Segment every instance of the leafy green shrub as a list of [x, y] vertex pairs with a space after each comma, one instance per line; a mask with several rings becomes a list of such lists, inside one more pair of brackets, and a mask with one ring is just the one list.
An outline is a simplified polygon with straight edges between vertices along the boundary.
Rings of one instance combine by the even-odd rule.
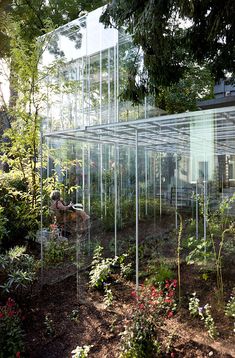
[[3, 237], [8, 241], [14, 241], [15, 237], [19, 238], [23, 238], [30, 232], [36, 233], [39, 227], [40, 223], [40, 194], [37, 195], [37, 202], [32, 206], [32, 197], [29, 191], [27, 191], [27, 186], [24, 182], [23, 178], [19, 174], [15, 173], [6, 173], [2, 176], [2, 180], [0, 186], [0, 204], [4, 209], [4, 213], [8, 220], [5, 223], [5, 228], [9, 235]]
[[17, 307], [14, 300], [9, 297], [5, 306], [0, 306], [0, 348], [1, 346], [0, 353], [0, 358], [14, 358], [20, 356], [20, 352], [23, 348], [23, 332], [21, 324], [20, 312]]
[[122, 334], [122, 351], [121, 358], [127, 358], [134, 357], [138, 358], [151, 357], [157, 357], [160, 352], [159, 338], [159, 328], [163, 325], [164, 319], [172, 317], [176, 308], [175, 299], [174, 300], [176, 286], [177, 284], [176, 279], [171, 281], [166, 281], [162, 286], [157, 288], [153, 286], [141, 286], [138, 292], [132, 292], [134, 302], [131, 315], [124, 332]]
[[134, 272], [132, 267], [132, 263], [131, 262], [127, 263], [125, 262], [127, 258], [130, 255], [126, 254], [123, 254], [119, 256], [118, 260], [120, 267], [120, 273], [121, 277], [125, 278], [126, 279], [130, 279], [132, 276]]
[[159, 283], [162, 283], [166, 281], [166, 280], [173, 279], [174, 275], [174, 274], [170, 266], [165, 263], [161, 263], [159, 267], [155, 264], [153, 264], [148, 267], [148, 272], [149, 270], [150, 277], [146, 279], [146, 283], [150, 285], [158, 286]]
[[4, 215], [4, 208], [0, 206], [0, 243], [2, 239], [7, 236], [8, 231], [6, 227], [8, 220]]
[[105, 258], [102, 257], [103, 248], [99, 245], [94, 251], [93, 259], [92, 262], [91, 266], [92, 266], [91, 270], [89, 274], [90, 278], [90, 283], [91, 287], [101, 289], [99, 288], [103, 288], [103, 285], [107, 280], [110, 276], [112, 271], [111, 270], [111, 266], [114, 265], [117, 259]]
[[235, 296], [233, 295], [232, 294], [228, 302], [227, 303], [225, 308], [225, 312], [226, 316], [230, 317], [235, 318]]
[[30, 287], [33, 282], [36, 278], [36, 273], [39, 266], [38, 261], [36, 261], [34, 257], [30, 255], [25, 253], [26, 249], [25, 247], [16, 246], [11, 249], [4, 255], [0, 255], [0, 268], [4, 273], [6, 278], [4, 283], [0, 286], [3, 290], [3, 292], [7, 293], [11, 292], [16, 294], [18, 293], [22, 293], [22, 290]]
[[114, 298], [113, 295], [112, 291], [110, 287], [110, 284], [104, 283], [104, 293], [105, 291], [104, 298], [104, 303], [106, 307], [107, 307], [111, 306]]
[[66, 252], [67, 247], [68, 249], [68, 244], [66, 241], [62, 242], [58, 242], [56, 239], [52, 239], [50, 240], [49, 240], [46, 247], [45, 248], [45, 252], [44, 256], [45, 260], [45, 263], [49, 265], [50, 264], [55, 264], [63, 262], [65, 258]]
[[234, 291], [233, 293], [230, 297], [230, 298], [225, 307], [225, 315], [228, 317], [232, 318], [234, 321], [234, 327], [233, 331], [235, 334], [235, 297], [234, 292], [235, 294], [235, 289], [232, 291]]
[[202, 265], [207, 261], [212, 261], [216, 258], [215, 257], [212, 246], [212, 241], [207, 239], [201, 238], [196, 239], [195, 237], [192, 237], [188, 238], [188, 247], [190, 251], [186, 258], [186, 262], [189, 264], [195, 264]]

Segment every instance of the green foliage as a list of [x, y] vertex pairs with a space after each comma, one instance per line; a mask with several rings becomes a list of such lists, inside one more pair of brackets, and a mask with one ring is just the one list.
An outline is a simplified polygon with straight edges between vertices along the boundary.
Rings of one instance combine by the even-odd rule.
[[52, 239], [48, 241], [46, 246], [44, 255], [45, 263], [48, 265], [52, 264], [57, 264], [63, 262], [66, 256], [66, 250], [68, 247], [68, 243], [66, 242], [59, 242], [55, 239]]
[[212, 249], [212, 244], [211, 240], [206, 239], [202, 238], [196, 239], [195, 237], [191, 237], [189, 238], [188, 239], [188, 247], [190, 251], [186, 258], [186, 262], [189, 264], [192, 264], [205, 265], [205, 263], [208, 263], [208, 260], [214, 260], [215, 256]]
[[132, 264], [131, 262], [127, 263], [126, 262], [127, 259], [129, 255], [127, 254], [123, 254], [119, 256], [118, 260], [120, 267], [120, 273], [121, 277], [125, 278], [126, 279], [130, 279], [132, 277], [133, 273], [133, 269]]
[[104, 283], [104, 303], [106, 307], [107, 307], [111, 306], [114, 298], [113, 295], [112, 291], [110, 287], [110, 284]]
[[[105, 10], [101, 20], [106, 26], [124, 27], [132, 36], [134, 44], [142, 49], [144, 56], [144, 70], [138, 71], [138, 58], [134, 74], [138, 72], [139, 83], [143, 85], [139, 98], [143, 97], [144, 92], [158, 93], [160, 88], [167, 87], [179, 83], [177, 95], [188, 102], [187, 97], [191, 97], [190, 88], [194, 93], [194, 89], [188, 81], [187, 75], [194, 62], [202, 66], [206, 64], [216, 80], [224, 77], [226, 72], [234, 72], [235, 68], [233, 60], [234, 46], [234, 26], [233, 13], [235, 9], [233, 0], [227, 0], [222, 3], [199, 2], [195, 0], [190, 2], [186, 1], [133, 1], [128, 3], [121, 0], [114, 0]], [[166, 94], [174, 104], [173, 111], [177, 110], [177, 101], [174, 101], [173, 88]], [[132, 87], [136, 89], [135, 93], [139, 94], [137, 84], [133, 83]], [[195, 68], [198, 73], [200, 68]], [[182, 20], [191, 20], [186, 22]]]
[[78, 346], [71, 352], [72, 356], [72, 358], [87, 358], [91, 348], [94, 346], [92, 345], [88, 345], [90, 346], [85, 345], [81, 347], [79, 346]]
[[20, 312], [16, 304], [13, 300], [9, 298], [5, 306], [0, 306], [0, 348], [1, 346], [0, 354], [0, 358], [15, 358], [19, 352], [21, 352], [24, 346], [23, 343], [23, 332], [21, 323]]
[[213, 97], [214, 82], [210, 73], [207, 67], [204, 68], [194, 64], [191, 64], [178, 83], [168, 87], [162, 87], [159, 89], [159, 93], [156, 98], [156, 104], [161, 108], [167, 111], [167, 113], [181, 113], [187, 111], [194, 111], [198, 109], [197, 101], [200, 99], [209, 99]]
[[196, 292], [194, 292], [192, 296], [189, 300], [189, 309], [190, 315], [194, 316], [192, 317], [198, 317], [196, 316], [200, 315], [200, 306], [199, 308], [200, 301], [196, 296]]
[[98, 289], [103, 288], [104, 283], [105, 283], [110, 276], [112, 271], [110, 267], [116, 263], [116, 257], [115, 259], [107, 258], [103, 258], [102, 256], [103, 248], [99, 245], [94, 251], [93, 258], [91, 266], [91, 270], [89, 274], [90, 280], [90, 284], [92, 288], [96, 288]]
[[3, 236], [3, 241], [5, 242], [23, 238], [30, 232], [34, 233], [38, 230], [40, 221], [40, 195], [38, 191], [35, 205], [32, 205], [32, 198], [31, 194], [27, 190], [27, 186], [24, 181], [20, 173], [11, 171], [13, 172], [2, 174], [2, 180], [0, 186], [0, 205], [4, 208], [4, 212], [7, 217], [7, 220], [5, 220], [5, 233]]
[[49, 314], [46, 314], [44, 322], [45, 328], [46, 330], [46, 334], [49, 336], [54, 336], [55, 333], [53, 320], [50, 318]]
[[208, 304], [202, 307], [198, 306], [200, 305], [200, 300], [196, 297], [196, 293], [193, 293], [193, 296], [190, 298], [189, 303], [189, 310], [190, 314], [194, 317], [200, 317], [201, 320], [204, 321], [204, 324], [210, 338], [215, 339], [218, 335], [214, 320], [211, 314], [211, 306]]
[[167, 280], [172, 279], [174, 276], [174, 274], [170, 266], [166, 263], [160, 263], [159, 267], [156, 263], [155, 263], [148, 265], [148, 273], [151, 275], [146, 279], [146, 283], [150, 285], [154, 285], [155, 286], [166, 281]]
[[217, 336], [218, 335], [217, 330], [215, 325], [214, 320], [211, 314], [211, 306], [208, 304], [207, 303], [204, 307], [204, 319], [205, 327], [207, 330], [208, 334], [210, 338], [215, 339]]
[[1, 240], [6, 237], [8, 233], [7, 226], [8, 219], [4, 216], [4, 208], [0, 206], [0, 242], [1, 244]]
[[31, 287], [31, 283], [32, 284], [36, 278], [36, 274], [38, 269], [38, 262], [34, 258], [34, 257], [30, 255], [25, 253], [26, 249], [25, 247], [16, 246], [4, 255], [0, 255], [0, 268], [3, 272], [6, 278], [4, 283], [0, 287], [2, 288], [3, 292], [8, 293], [21, 294], [23, 289], [27, 289]]
[[134, 357], [140, 358], [149, 357], [156, 357], [159, 352], [160, 354], [160, 346], [158, 342], [159, 336], [159, 327], [163, 325], [165, 317], [169, 318], [173, 316], [173, 312], [176, 307], [174, 299], [176, 284], [176, 280], [171, 282], [167, 280], [162, 287], [156, 288], [153, 286], [141, 286], [138, 292], [131, 292], [135, 300], [132, 313], [125, 328], [125, 330], [122, 334], [122, 351], [121, 358]]
[[69, 314], [69, 318], [73, 321], [77, 323], [79, 322], [79, 311], [76, 309], [72, 310], [73, 311]]
[[[228, 317], [232, 318], [234, 321], [234, 327], [233, 331], [235, 334], [235, 296], [233, 293], [230, 297], [230, 298], [225, 307], [225, 315]], [[235, 289], [233, 291], [235, 294]]]

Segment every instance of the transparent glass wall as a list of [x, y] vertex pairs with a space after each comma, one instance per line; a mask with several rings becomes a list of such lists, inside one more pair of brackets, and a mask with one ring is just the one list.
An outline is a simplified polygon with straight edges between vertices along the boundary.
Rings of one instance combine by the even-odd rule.
[[[43, 114], [44, 118], [42, 151], [47, 158], [47, 165], [41, 173], [50, 185], [50, 189], [58, 189], [65, 203], [83, 204], [83, 209], [90, 217], [86, 227], [82, 229], [81, 220], [77, 219], [72, 227], [67, 225], [66, 219], [62, 224], [56, 222], [55, 213], [48, 209], [48, 213], [43, 215], [43, 229], [46, 236], [52, 238], [54, 227], [65, 246], [64, 252], [65, 257], [56, 268], [61, 267], [61, 274], [71, 270], [77, 272], [77, 281], [79, 287], [79, 269], [89, 264], [94, 246], [106, 237], [105, 246], [110, 255], [120, 255], [124, 249], [122, 238], [128, 241], [127, 233], [130, 227], [136, 226], [136, 241], [130, 241], [130, 247], [137, 247], [138, 227], [143, 222], [149, 223], [148, 235], [153, 237], [162, 220], [179, 229], [179, 214], [191, 224], [190, 235], [206, 240], [212, 234], [209, 219], [211, 214], [223, 210], [228, 221], [234, 218], [235, 210], [234, 200], [235, 184], [235, 107], [165, 116], [151, 102], [151, 98], [146, 98], [143, 106], [133, 106], [128, 102], [123, 101], [120, 96], [128, 80], [127, 71], [138, 51], [131, 43], [131, 39], [120, 31], [113, 29], [104, 29], [98, 18], [103, 10], [99, 9], [84, 17], [62, 27], [50, 35], [50, 40], [43, 57], [42, 65], [47, 66], [45, 87], [47, 99]], [[46, 262], [49, 254], [47, 246], [42, 244], [42, 256]], [[45, 195], [44, 205], [49, 208], [51, 204]]]
[[[46, 135], [45, 144], [49, 149], [49, 158], [47, 168], [43, 175], [53, 182], [52, 188], [59, 189], [65, 202], [82, 203], [84, 210], [90, 217], [89, 224], [83, 232], [78, 223], [74, 230], [67, 232], [61, 228], [61, 234], [67, 241], [70, 261], [66, 264], [76, 270], [79, 256], [79, 265], [88, 264], [95, 246], [104, 238], [109, 238], [105, 243], [107, 251], [113, 256], [124, 253], [123, 239], [138, 218], [138, 225], [144, 222], [149, 224], [148, 237], [154, 236], [162, 220], [179, 229], [179, 213], [190, 225], [191, 235], [198, 239], [207, 240], [211, 236], [210, 215], [217, 215], [222, 209], [227, 221], [234, 220], [235, 210], [235, 182], [234, 178], [235, 158], [235, 133], [234, 128], [235, 108], [226, 108], [216, 110], [202, 111], [135, 121], [116, 124], [110, 124]], [[50, 215], [44, 217], [43, 226], [45, 231], [49, 229], [53, 219]], [[130, 243], [135, 248], [135, 240]]]
[[103, 8], [100, 8], [79, 19], [75, 20], [43, 38], [45, 42], [41, 63], [41, 68], [47, 73], [43, 91], [48, 94], [42, 114], [45, 119], [45, 129], [51, 131], [73, 128], [81, 128], [87, 125], [133, 120], [159, 115], [163, 112], [151, 104], [151, 98], [146, 99], [143, 105], [134, 106], [129, 102], [123, 100], [121, 95], [129, 78], [127, 74], [137, 56], [141, 65], [142, 57], [138, 49], [134, 47], [129, 36], [122, 31], [109, 28], [105, 29], [99, 20]]

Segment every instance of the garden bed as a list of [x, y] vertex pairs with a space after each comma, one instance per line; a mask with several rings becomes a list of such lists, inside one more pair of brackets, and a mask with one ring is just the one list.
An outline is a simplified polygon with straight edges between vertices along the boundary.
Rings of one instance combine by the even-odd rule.
[[[88, 357], [105, 358], [119, 357], [121, 351], [120, 338], [125, 326], [130, 318], [130, 313], [134, 303], [131, 293], [135, 288], [134, 279], [129, 281], [122, 278], [117, 274], [113, 274], [111, 286], [114, 298], [111, 307], [106, 307], [103, 300], [104, 296], [102, 292], [90, 288], [88, 284], [89, 280], [88, 270], [83, 270], [78, 274], [72, 271], [62, 277], [59, 268], [53, 272], [54, 280], [46, 282], [41, 291], [24, 307], [25, 315], [25, 322], [27, 355], [33, 358], [51, 358], [55, 357], [66, 358], [71, 356], [71, 351], [77, 347], [87, 345], [92, 346]], [[217, 305], [215, 277], [212, 273], [208, 278], [203, 280], [200, 269], [194, 265], [187, 265], [183, 262], [181, 266], [182, 294], [182, 302], [181, 307], [171, 319], [166, 319], [161, 328], [160, 336], [163, 345], [169, 347], [168, 352], [160, 355], [167, 357], [224, 357], [231, 358], [235, 356], [235, 341], [233, 331], [233, 322], [225, 316], [222, 308]], [[165, 224], [169, 218], [164, 219], [157, 223], [157, 227], [147, 222], [142, 222], [140, 226], [140, 241], [144, 248], [141, 252], [140, 273], [140, 281], [144, 280], [151, 248], [157, 250], [160, 255], [165, 255], [165, 259], [169, 262], [175, 260], [176, 238], [174, 231], [174, 225], [170, 226]], [[209, 337], [203, 323], [200, 319], [190, 317], [188, 309], [188, 301], [191, 294], [196, 291], [203, 305], [209, 303], [212, 307], [212, 311], [219, 336], [214, 340]], [[108, 253], [113, 234], [100, 231], [95, 238], [106, 247], [106, 255]], [[230, 270], [224, 272], [225, 296], [228, 298], [234, 284], [234, 276], [230, 275]], [[126, 241], [122, 242], [122, 247], [132, 245], [134, 232], [134, 227], [125, 230]], [[118, 235], [122, 237], [122, 233]]]

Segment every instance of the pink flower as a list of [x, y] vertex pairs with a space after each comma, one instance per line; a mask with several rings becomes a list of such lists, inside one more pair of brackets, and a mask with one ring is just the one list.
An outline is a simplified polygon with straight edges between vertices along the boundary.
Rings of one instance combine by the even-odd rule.
[[1, 311], [0, 313], [0, 318], [3, 318], [4, 316], [4, 315]]
[[19, 350], [16, 354], [16, 358], [20, 358], [20, 353]]
[[169, 311], [167, 315], [168, 318], [171, 318], [173, 316], [173, 312], [171, 311]]

